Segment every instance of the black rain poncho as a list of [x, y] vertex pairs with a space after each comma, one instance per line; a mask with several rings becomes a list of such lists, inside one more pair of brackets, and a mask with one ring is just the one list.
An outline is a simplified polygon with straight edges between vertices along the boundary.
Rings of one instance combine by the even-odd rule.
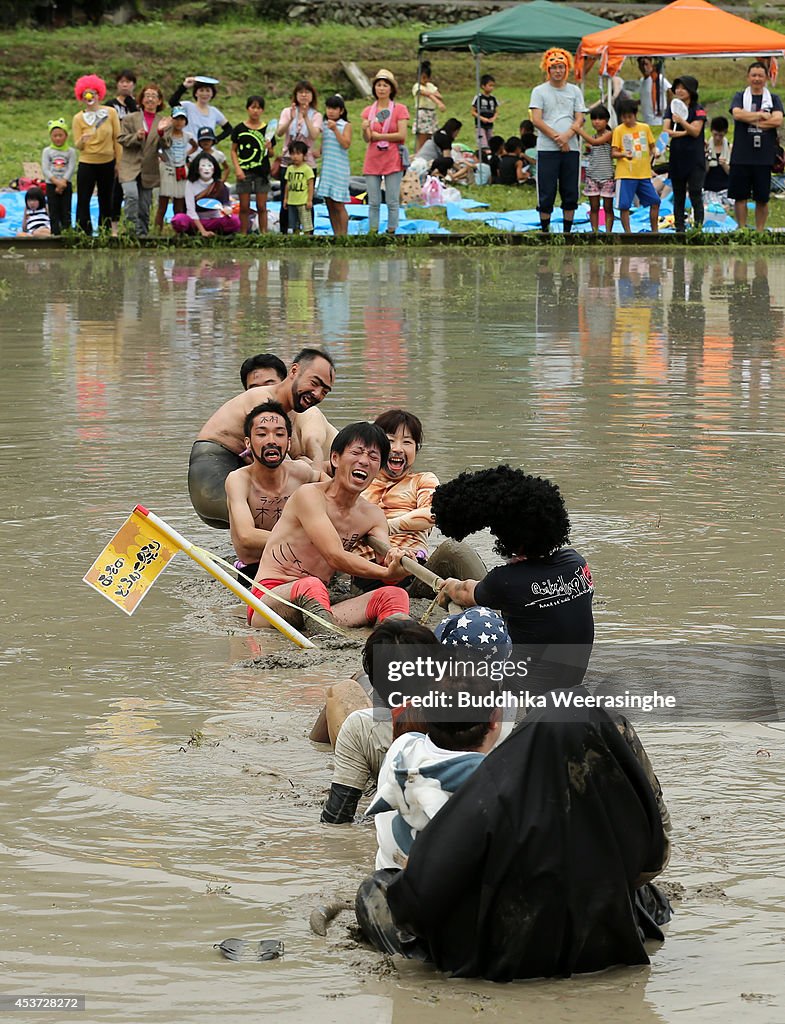
[[[458, 977], [478, 977], [499, 981], [597, 971], [618, 964], [649, 963], [635, 907], [637, 886], [663, 868], [668, 849], [656, 800], [649, 780], [611, 715], [600, 709], [549, 708], [531, 712], [509, 739], [489, 755], [416, 840], [406, 868], [388, 887], [387, 900], [397, 927], [419, 937], [437, 967]], [[646, 935], [662, 938], [659, 929], [649, 920]]]

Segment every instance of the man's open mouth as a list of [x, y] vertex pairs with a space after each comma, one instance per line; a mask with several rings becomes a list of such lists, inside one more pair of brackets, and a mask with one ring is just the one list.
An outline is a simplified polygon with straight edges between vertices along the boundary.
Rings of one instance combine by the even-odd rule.
[[366, 482], [368, 478], [368, 472], [361, 470], [354, 470], [351, 475], [353, 479], [357, 480], [361, 482]]

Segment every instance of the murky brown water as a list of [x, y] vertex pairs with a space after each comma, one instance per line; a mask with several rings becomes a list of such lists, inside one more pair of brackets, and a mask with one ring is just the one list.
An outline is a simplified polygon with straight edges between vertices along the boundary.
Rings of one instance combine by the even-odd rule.
[[[637, 1022], [738, 1020], [773, 1024], [785, 1019], [782, 805], [785, 735], [777, 725], [641, 726], [675, 822], [675, 851], [666, 878], [686, 888], [666, 941], [647, 970], [617, 970], [591, 978], [503, 987], [444, 980], [411, 963], [388, 976], [335, 925], [326, 941], [310, 935], [306, 918], [321, 894], [349, 893], [372, 859], [371, 831], [319, 827], [318, 807], [330, 773], [330, 758], [305, 740], [324, 683], [338, 674], [329, 661], [304, 672], [237, 667], [258, 650], [239, 615], [182, 555], [169, 568], [133, 619], [128, 619], [81, 584], [81, 576], [136, 502], [145, 503], [190, 538], [225, 553], [226, 537], [202, 526], [189, 507], [184, 479], [191, 441], [210, 412], [239, 388], [238, 365], [247, 354], [268, 349], [288, 358], [304, 343], [326, 344], [337, 358], [338, 383], [324, 410], [337, 426], [399, 403], [421, 414], [427, 431], [421, 463], [444, 477], [506, 459], [558, 481], [572, 511], [575, 544], [588, 556], [598, 586], [598, 640], [781, 642], [785, 636], [781, 576], [785, 479], [785, 257], [715, 254], [620, 256], [480, 252], [250, 258], [113, 254], [4, 255], [0, 262], [3, 523], [1, 619], [3, 772], [0, 790], [0, 873], [4, 879], [0, 993], [87, 992], [87, 1021], [166, 1021], [210, 1018], [382, 1022], [508, 1020]], [[210, 944], [229, 936], [282, 938], [288, 955], [274, 964], [237, 965], [220, 960]]]

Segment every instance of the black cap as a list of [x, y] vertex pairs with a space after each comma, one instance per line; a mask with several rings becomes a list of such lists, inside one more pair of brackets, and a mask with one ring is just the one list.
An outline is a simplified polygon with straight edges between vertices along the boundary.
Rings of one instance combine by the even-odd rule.
[[197, 134], [197, 141], [200, 142], [208, 139], [216, 142], [216, 136], [214, 130], [208, 126], [204, 126], [199, 128]]

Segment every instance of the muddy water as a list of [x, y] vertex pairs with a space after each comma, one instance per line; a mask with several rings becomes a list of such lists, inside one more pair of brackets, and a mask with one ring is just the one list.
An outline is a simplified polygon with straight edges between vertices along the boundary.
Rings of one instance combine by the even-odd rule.
[[[289, 358], [304, 343], [326, 344], [337, 358], [338, 384], [324, 409], [338, 426], [398, 403], [419, 412], [427, 430], [421, 463], [443, 477], [506, 459], [558, 481], [572, 511], [574, 543], [588, 556], [597, 581], [599, 641], [782, 641], [785, 635], [779, 566], [783, 544], [785, 401], [785, 258], [703, 254], [618, 256], [479, 252], [475, 254], [250, 257], [126, 254], [6, 254], [0, 262], [2, 445], [2, 756], [0, 858], [4, 928], [0, 937], [1, 993], [87, 993], [86, 1021], [166, 1021], [210, 1018], [382, 1022], [508, 1020], [639, 1022], [785, 1019], [782, 807], [785, 737], [777, 724], [639, 725], [672, 809], [675, 850], [666, 878], [681, 898], [666, 942], [647, 969], [611, 971], [596, 977], [504, 987], [444, 980], [415, 965], [389, 962], [358, 949], [342, 921], [322, 940], [309, 933], [307, 915], [323, 895], [350, 894], [373, 855], [368, 829], [319, 827], [318, 808], [330, 777], [330, 757], [305, 739], [323, 689], [353, 658], [319, 655], [263, 672], [250, 661], [260, 650], [235, 605], [180, 555], [131, 619], [79, 582], [87, 567], [136, 502], [144, 502], [192, 539], [227, 554], [226, 536], [202, 526], [189, 507], [184, 478], [190, 442], [209, 413], [238, 388], [238, 365], [247, 354], [267, 349]], [[284, 939], [288, 955], [274, 964], [230, 964], [210, 947], [228, 936]]]

